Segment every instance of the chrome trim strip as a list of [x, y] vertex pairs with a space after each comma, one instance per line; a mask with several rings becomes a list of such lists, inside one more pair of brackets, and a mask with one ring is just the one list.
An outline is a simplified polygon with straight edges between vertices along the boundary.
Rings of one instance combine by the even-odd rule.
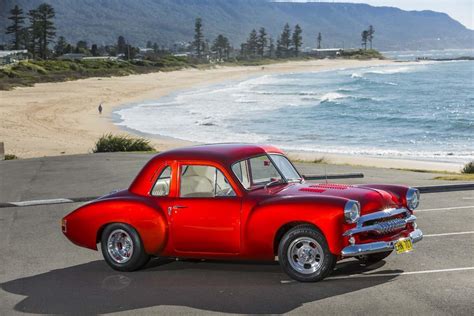
[[[394, 249], [394, 244], [398, 241], [405, 238], [401, 238], [399, 239], [387, 242], [383, 241], [364, 244], [360, 244], [350, 245], [344, 248], [341, 253], [342, 257], [349, 257], [362, 255], [366, 255], [381, 252], [390, 251]], [[419, 242], [423, 238], [423, 234], [420, 229], [416, 229], [410, 233], [408, 238], [410, 238], [413, 243]]]
[[388, 217], [390, 217], [409, 212], [406, 208], [401, 208], [397, 209], [394, 208], [390, 209], [386, 209], [382, 211], [376, 212], [375, 212], [361, 216], [359, 219], [357, 226], [362, 226], [363, 223], [368, 221], [387, 218]]

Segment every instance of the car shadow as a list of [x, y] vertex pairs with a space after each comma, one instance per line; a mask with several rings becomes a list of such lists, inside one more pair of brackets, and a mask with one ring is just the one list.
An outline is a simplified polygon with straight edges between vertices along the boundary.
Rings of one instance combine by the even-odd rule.
[[[15, 310], [30, 313], [65, 314], [98, 314], [132, 310], [142, 308], [164, 305], [184, 306], [208, 311], [251, 314], [262, 313], [278, 314], [288, 312], [299, 307], [303, 304], [379, 285], [389, 281], [394, 277], [383, 276], [379, 277], [337, 280], [327, 280], [317, 283], [306, 283], [292, 282], [281, 270], [277, 263], [226, 262], [212, 261], [176, 261], [159, 259], [154, 260], [143, 270], [131, 273], [123, 273], [112, 270], [102, 261], [95, 261], [62, 269], [53, 270], [42, 274], [9, 281], [0, 285], [2, 290], [27, 297], [15, 305]], [[364, 272], [380, 267], [384, 261], [375, 266], [363, 267], [356, 261], [339, 263], [334, 275], [338, 276]], [[399, 272], [391, 270], [387, 272]]]

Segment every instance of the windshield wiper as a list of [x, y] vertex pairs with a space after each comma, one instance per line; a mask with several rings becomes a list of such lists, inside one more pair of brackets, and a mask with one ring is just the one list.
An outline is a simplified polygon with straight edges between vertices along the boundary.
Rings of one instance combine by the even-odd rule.
[[289, 183], [286, 180], [282, 179], [277, 179], [272, 181], [271, 181], [264, 185], [265, 190], [266, 189], [271, 186], [279, 184], [284, 184]]

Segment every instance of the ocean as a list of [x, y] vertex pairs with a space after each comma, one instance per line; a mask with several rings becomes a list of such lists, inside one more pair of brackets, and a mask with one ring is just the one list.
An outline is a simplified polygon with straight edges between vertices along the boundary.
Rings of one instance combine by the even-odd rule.
[[[268, 143], [290, 150], [368, 156], [465, 163], [474, 159], [474, 61], [424, 61], [410, 64], [398, 63], [386, 66], [341, 69], [330, 71], [266, 75], [179, 92], [160, 99], [127, 106], [115, 111], [116, 125], [146, 134], [166, 136], [203, 143], [233, 142]], [[385, 55], [398, 60], [409, 61], [421, 56], [432, 58], [445, 58], [463, 56], [474, 56], [474, 51], [455, 51], [403, 52], [386, 52]]]

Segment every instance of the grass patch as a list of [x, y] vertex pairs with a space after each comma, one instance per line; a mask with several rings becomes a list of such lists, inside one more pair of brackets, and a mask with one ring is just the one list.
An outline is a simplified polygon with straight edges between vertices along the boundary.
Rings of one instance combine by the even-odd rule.
[[472, 162], [467, 163], [463, 168], [461, 171], [463, 174], [474, 174], [474, 161], [470, 161]]
[[13, 154], [5, 154], [4, 159], [5, 160], [15, 160], [19, 158], [15, 155]]
[[364, 60], [373, 59], [385, 59], [385, 58], [379, 51], [372, 49], [363, 50], [365, 49], [361, 49], [357, 50], [349, 51], [344, 51], [341, 56], [346, 58], [353, 59]]
[[96, 143], [95, 147], [92, 149], [93, 153], [108, 152], [150, 152], [155, 150], [150, 144], [149, 145], [150, 141], [143, 138], [136, 138], [128, 136], [106, 134], [101, 137]]
[[474, 181], [474, 173], [472, 174], [460, 174], [446, 175], [440, 176], [433, 178], [436, 180], [458, 181]]

